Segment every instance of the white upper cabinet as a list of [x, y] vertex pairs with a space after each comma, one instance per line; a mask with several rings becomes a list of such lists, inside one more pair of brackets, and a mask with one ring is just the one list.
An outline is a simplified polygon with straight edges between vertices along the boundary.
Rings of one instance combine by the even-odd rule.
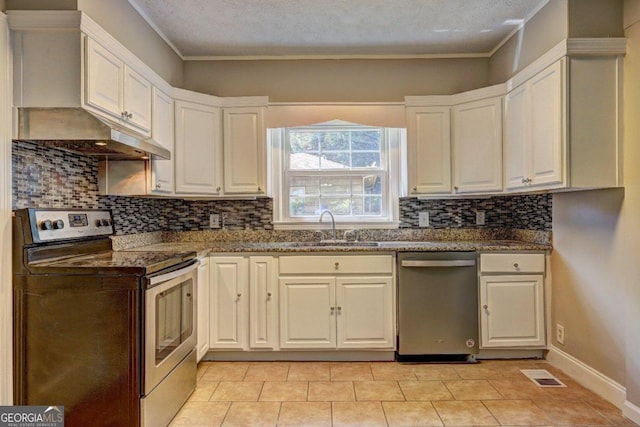
[[175, 104], [176, 135], [175, 146], [175, 155], [176, 193], [220, 195], [222, 190], [221, 177], [221, 108], [187, 101], [177, 100]]
[[450, 107], [407, 107], [407, 156], [409, 195], [434, 194], [446, 194], [451, 192], [451, 163], [450, 140]]
[[264, 107], [233, 107], [224, 109], [223, 116], [224, 124], [223, 137], [224, 167], [224, 194], [264, 194], [266, 181], [266, 130], [264, 124]]
[[522, 85], [506, 95], [505, 100], [504, 143], [505, 187], [509, 189], [519, 188], [525, 185], [529, 172], [528, 162], [531, 156], [530, 152], [529, 133], [529, 125], [530, 115], [528, 114], [529, 96], [529, 92], [526, 85]]
[[564, 60], [560, 60], [536, 75], [525, 83], [508, 94], [506, 98], [505, 123], [505, 155], [506, 185], [507, 189], [517, 189], [526, 187], [553, 186], [564, 183], [564, 150], [565, 144], [563, 119], [565, 82], [564, 73]]
[[607, 56], [589, 56], [563, 57], [530, 77], [508, 93], [506, 97], [504, 118], [505, 186], [507, 190], [573, 188], [598, 188], [615, 187], [621, 185], [620, 154], [620, 82], [621, 58], [612, 54]]
[[154, 87], [152, 101], [152, 138], [154, 142], [169, 150], [172, 154], [172, 158], [167, 160], [154, 157], [151, 161], [150, 188], [150, 193], [167, 194], [171, 194], [174, 190], [174, 160], [173, 156], [174, 148], [174, 104], [173, 99], [163, 92]]
[[144, 136], [150, 136], [151, 126], [151, 85], [148, 80], [143, 77], [133, 69], [125, 64], [118, 56], [111, 52], [89, 37], [86, 37], [85, 73], [85, 107], [97, 113], [118, 124], [135, 131]]
[[453, 165], [454, 193], [467, 193], [498, 192], [502, 190], [502, 97], [496, 97], [458, 105], [452, 108], [453, 118]]

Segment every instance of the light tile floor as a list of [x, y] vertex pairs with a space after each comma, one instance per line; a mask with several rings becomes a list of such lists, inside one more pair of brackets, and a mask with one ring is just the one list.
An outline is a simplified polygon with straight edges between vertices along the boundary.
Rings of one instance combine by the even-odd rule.
[[[483, 361], [477, 364], [403, 364], [392, 362], [205, 362], [199, 363], [197, 389], [172, 422], [170, 426], [242, 426], [458, 426], [632, 426], [637, 425], [622, 416], [619, 409], [578, 384], [561, 371], [540, 360]], [[566, 384], [567, 388], [540, 388], [522, 374], [519, 369], [546, 369]]]

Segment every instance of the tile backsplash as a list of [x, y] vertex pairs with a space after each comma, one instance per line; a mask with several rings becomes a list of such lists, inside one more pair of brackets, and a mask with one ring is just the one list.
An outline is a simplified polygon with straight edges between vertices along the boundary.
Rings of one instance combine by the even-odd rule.
[[[272, 230], [273, 201], [269, 198], [259, 198], [252, 200], [190, 200], [111, 196], [102, 196], [97, 193], [98, 159], [69, 152], [58, 148], [46, 147], [26, 142], [14, 142], [12, 152], [13, 180], [13, 208], [34, 207], [67, 207], [112, 209], [118, 235], [160, 231], [191, 231], [208, 229], [209, 213], [219, 213], [224, 218], [225, 228], [231, 230]], [[418, 216], [420, 212], [429, 212], [431, 228], [509, 228], [540, 231], [551, 231], [551, 194], [535, 194], [469, 199], [424, 200], [412, 198], [401, 198], [399, 204], [401, 228], [418, 228]], [[484, 211], [486, 216], [485, 225], [475, 226], [475, 211]]]

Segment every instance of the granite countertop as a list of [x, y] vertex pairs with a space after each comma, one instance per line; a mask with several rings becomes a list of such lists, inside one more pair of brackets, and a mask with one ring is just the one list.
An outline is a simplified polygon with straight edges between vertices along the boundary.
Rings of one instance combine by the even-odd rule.
[[363, 242], [363, 246], [351, 241], [347, 246], [338, 244], [334, 245], [323, 242], [321, 247], [314, 242], [215, 242], [173, 242], [157, 243], [141, 246], [126, 250], [131, 251], [196, 251], [199, 257], [220, 253], [257, 252], [290, 253], [357, 252], [396, 252], [419, 251], [526, 251], [532, 250], [541, 251], [551, 250], [551, 245], [540, 244], [513, 240], [492, 240], [490, 241], [379, 241], [377, 246], [367, 246], [372, 242]]

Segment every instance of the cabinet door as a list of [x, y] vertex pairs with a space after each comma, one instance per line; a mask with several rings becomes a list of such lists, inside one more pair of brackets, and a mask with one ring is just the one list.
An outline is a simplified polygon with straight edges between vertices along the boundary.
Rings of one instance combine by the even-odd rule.
[[531, 185], [546, 185], [563, 183], [563, 163], [564, 159], [563, 150], [564, 139], [563, 135], [564, 87], [564, 60], [561, 60], [539, 73], [529, 81], [531, 93], [531, 150], [532, 154], [531, 163]]
[[247, 312], [248, 304], [247, 279], [247, 260], [243, 257], [211, 257], [210, 262], [210, 348], [215, 349], [246, 349]]
[[224, 193], [242, 193], [261, 194], [265, 192], [266, 172], [266, 149], [264, 121], [264, 107], [239, 107], [237, 108], [225, 108], [223, 113], [224, 119], [224, 142], [223, 146], [224, 158]]
[[480, 295], [481, 347], [485, 348], [496, 347], [538, 347], [546, 345], [543, 295], [543, 275], [506, 275], [504, 276], [481, 276], [480, 283]]
[[436, 193], [450, 193], [451, 189], [450, 121], [450, 111], [448, 107], [408, 107], [407, 112], [407, 138], [409, 195]]
[[459, 105], [453, 108], [453, 153], [454, 175], [454, 192], [459, 193], [502, 191], [502, 97], [497, 97]]
[[250, 348], [276, 349], [278, 344], [278, 302], [277, 293], [278, 281], [277, 258], [266, 256], [256, 256], [249, 259], [249, 287], [250, 293], [249, 324], [249, 344]]
[[335, 295], [335, 279], [326, 277], [288, 277], [279, 279], [280, 319], [280, 349], [308, 348], [336, 348], [336, 318]]
[[209, 262], [208, 258], [200, 259], [200, 266], [198, 267], [197, 278], [197, 360], [200, 361], [206, 354], [209, 349], [209, 326], [210, 322], [209, 315], [209, 304], [210, 280], [209, 273]]
[[529, 129], [530, 111], [529, 92], [527, 84], [523, 84], [510, 92], [505, 98], [504, 148], [505, 163], [505, 185], [507, 189], [514, 189], [521, 188], [527, 185], [527, 179], [529, 175], [529, 160], [531, 156], [530, 149], [530, 134]]
[[187, 193], [219, 195], [221, 191], [221, 152], [220, 148], [221, 128], [221, 117], [219, 108], [206, 105], [182, 101], [175, 101], [176, 129], [175, 152], [176, 193]]
[[123, 97], [123, 105], [125, 121], [127, 125], [135, 127], [145, 135], [150, 136], [152, 112], [151, 104], [152, 100], [152, 87], [149, 81], [148, 81], [139, 74], [125, 64], [124, 68]]
[[116, 56], [90, 38], [86, 38], [86, 71], [85, 80], [86, 84], [85, 93], [85, 102], [88, 106], [93, 107], [102, 112], [107, 113], [117, 120], [122, 119], [123, 105], [122, 95], [123, 89], [124, 63]]
[[157, 193], [164, 194], [173, 192], [174, 182], [174, 110], [173, 99], [158, 89], [153, 87], [152, 110], [152, 138], [154, 142], [169, 150], [172, 154], [172, 159], [161, 159], [154, 156], [151, 162], [151, 182], [150, 189], [152, 193]]
[[343, 278], [337, 277], [336, 283], [337, 348], [394, 348], [394, 335], [393, 294], [391, 277], [355, 277]]

